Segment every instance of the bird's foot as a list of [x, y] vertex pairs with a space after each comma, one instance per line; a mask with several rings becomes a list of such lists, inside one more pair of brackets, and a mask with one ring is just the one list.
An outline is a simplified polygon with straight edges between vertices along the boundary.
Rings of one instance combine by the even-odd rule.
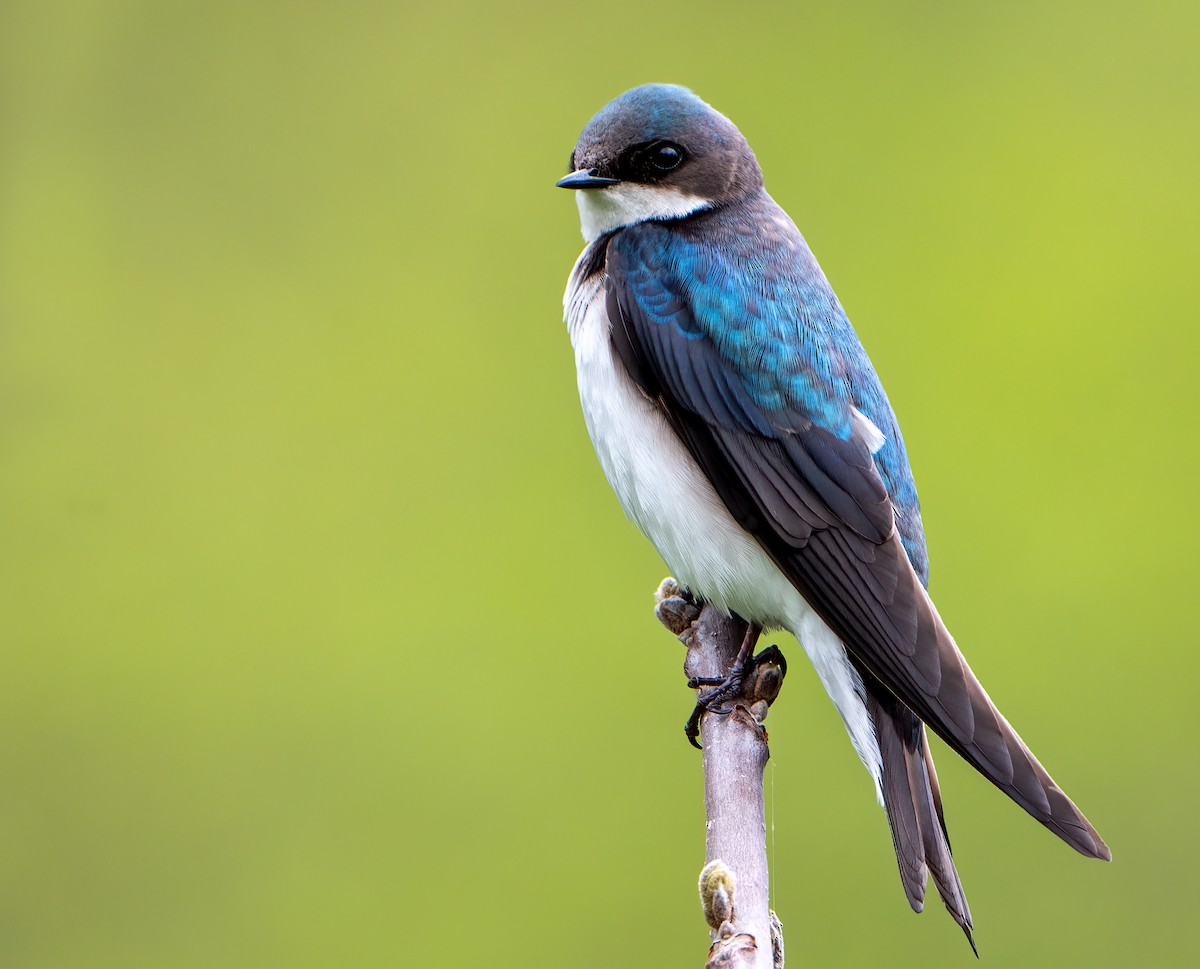
[[699, 725], [704, 713], [712, 712], [723, 716], [731, 711], [720, 707], [732, 699], [744, 702], [755, 721], [760, 724], [765, 720], [768, 708], [780, 692], [787, 667], [786, 660], [777, 646], [772, 645], [751, 658], [740, 668], [735, 668], [726, 678], [710, 677], [690, 677], [688, 687], [696, 690], [707, 685], [714, 688], [697, 697], [697, 702], [685, 727], [685, 733], [690, 743], [698, 749]]
[[[752, 651], [762, 631], [760, 623], [746, 623], [740, 646], [726, 676], [689, 676], [687, 684], [690, 689], [710, 688], [697, 696], [696, 704], [685, 726], [685, 733], [690, 743], [699, 749], [700, 723], [706, 711], [727, 716], [733, 709], [724, 707], [732, 700], [744, 705], [755, 722], [761, 725], [766, 717], [768, 708], [778, 695], [786, 672], [786, 661], [777, 646], [771, 646], [754, 656]], [[692, 656], [698, 644], [696, 637], [705, 635], [702, 615], [703, 603], [692, 596], [672, 577], [663, 580], [655, 594], [655, 616], [689, 647], [689, 657], [684, 669], [692, 666]], [[724, 664], [707, 663], [709, 671]]]
[[740, 647], [727, 675], [722, 678], [689, 676], [689, 687], [696, 689], [703, 685], [712, 685], [712, 689], [699, 695], [695, 706], [685, 726], [685, 733], [691, 745], [699, 749], [700, 721], [706, 711], [720, 712], [719, 705], [729, 700], [742, 697], [747, 674], [754, 667], [755, 659], [751, 655], [762, 629], [761, 624], [749, 622]]
[[710, 685], [714, 687], [708, 691], [698, 695], [694, 708], [685, 726], [685, 733], [691, 745], [697, 749], [702, 749], [698, 740], [700, 733], [700, 721], [705, 712], [725, 713], [729, 711], [720, 709], [720, 705], [727, 701], [741, 696], [747, 673], [747, 666], [753, 666], [754, 660], [752, 659], [747, 663], [741, 664], [723, 678], [703, 677], [693, 677], [688, 680], [688, 688], [697, 689], [701, 686]]

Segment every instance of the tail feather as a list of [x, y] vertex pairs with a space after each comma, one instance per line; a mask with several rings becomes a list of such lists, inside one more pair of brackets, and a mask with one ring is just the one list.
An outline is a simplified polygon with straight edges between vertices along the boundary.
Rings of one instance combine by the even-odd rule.
[[978, 955], [972, 932], [973, 925], [969, 906], [953, 860], [944, 821], [939, 787], [923, 724], [910, 710], [868, 672], [862, 670], [866, 703], [874, 723], [882, 761], [881, 787], [903, 887], [911, 907], [917, 912], [923, 911], [928, 875], [932, 875], [936, 887], [950, 915], [963, 930], [973, 950]]
[[944, 819], [940, 789], [931, 751], [928, 745], [924, 725], [920, 727], [924, 769], [923, 775], [929, 800], [933, 807], [938, 831], [940, 835], [939, 842], [944, 851], [939, 853], [939, 864], [930, 861], [930, 870], [948, 909], [957, 921], [956, 910], [949, 899], [953, 896], [960, 902], [966, 923], [963, 927], [972, 946], [978, 954], [970, 929], [972, 925], [969, 907], [952, 856], [952, 851]]
[[895, 530], [881, 545], [860, 541], [849, 528], [813, 532], [805, 546], [782, 560], [798, 590], [841, 640], [860, 672], [868, 671], [950, 747], [1041, 823], [1085, 856], [1109, 860], [1112, 854], [1097, 831], [1057, 784], [996, 707], [962, 655], [913, 568]]

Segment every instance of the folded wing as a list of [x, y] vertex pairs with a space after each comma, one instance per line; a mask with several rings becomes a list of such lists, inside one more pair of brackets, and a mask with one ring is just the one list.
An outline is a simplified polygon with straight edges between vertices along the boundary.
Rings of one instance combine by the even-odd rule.
[[[855, 403], [849, 392], [821, 394], [832, 382], [795, 371], [785, 385], [763, 384], [764, 362], [776, 351], [780, 321], [776, 312], [772, 329], [741, 328], [735, 345], [713, 328], [713, 311], [694, 280], [685, 277], [686, 258], [670, 249], [680, 241], [665, 229], [649, 223], [619, 233], [608, 243], [606, 289], [615, 350], [633, 379], [662, 409], [736, 520], [759, 541], [807, 601], [846, 645], [858, 667], [885, 688], [877, 699], [886, 706], [888, 693], [1040, 822], [1085, 855], [1108, 859], [1109, 851], [1095, 829], [1056, 784], [996, 708], [958, 650], [909, 559], [897, 529], [893, 502], [874, 459], [870, 423], [855, 419]], [[792, 337], [800, 346], [821, 336], [797, 311]], [[915, 771], [926, 760], [924, 750], [911, 749], [903, 758]], [[928, 813], [923, 803], [913, 811]]]

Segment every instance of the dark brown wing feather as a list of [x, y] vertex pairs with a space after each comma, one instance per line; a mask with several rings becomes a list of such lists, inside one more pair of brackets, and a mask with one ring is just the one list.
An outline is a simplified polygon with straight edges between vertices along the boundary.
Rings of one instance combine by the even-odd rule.
[[892, 559], [884, 574], [898, 577], [894, 589], [885, 598], [846, 595], [846, 583], [858, 585], [846, 563], [879, 571], [879, 565], [862, 566], [862, 558], [853, 554], [853, 545], [843, 532], [815, 534], [807, 547], [788, 556], [788, 574], [848, 647], [861, 668], [871, 673], [964, 758], [1040, 822], [1083, 854], [1108, 860], [1110, 853], [1098, 833], [1058, 786], [998, 710], [969, 667], [916, 576], [895, 533], [875, 549], [876, 561]]

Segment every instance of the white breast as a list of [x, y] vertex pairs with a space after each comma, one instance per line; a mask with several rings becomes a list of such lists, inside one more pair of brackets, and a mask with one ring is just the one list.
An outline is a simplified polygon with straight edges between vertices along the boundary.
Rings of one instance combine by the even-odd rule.
[[863, 686], [837, 637], [803, 599], [754, 538], [734, 521], [708, 480], [669, 425], [658, 404], [646, 397], [631, 379], [613, 350], [604, 292], [605, 274], [599, 273], [586, 280], [577, 279], [582, 255], [566, 289], [564, 306], [576, 360], [579, 391], [586, 424], [603, 470], [626, 514], [652, 542], [677, 580], [704, 600], [770, 627], [785, 627], [799, 638], [845, 721], [854, 746], [877, 782], [881, 771], [877, 741], [862, 698]]
[[603, 469], [626, 514], [652, 542], [680, 583], [705, 599], [747, 617], [765, 617], [773, 625], [782, 625], [784, 616], [771, 608], [792, 588], [758, 543], [736, 524], [698, 466], [668, 424], [656, 403], [648, 399], [629, 377], [613, 350], [603, 290], [604, 276], [599, 273], [575, 288], [574, 276], [565, 301], [570, 334], [575, 351], [579, 391], [586, 424]]

